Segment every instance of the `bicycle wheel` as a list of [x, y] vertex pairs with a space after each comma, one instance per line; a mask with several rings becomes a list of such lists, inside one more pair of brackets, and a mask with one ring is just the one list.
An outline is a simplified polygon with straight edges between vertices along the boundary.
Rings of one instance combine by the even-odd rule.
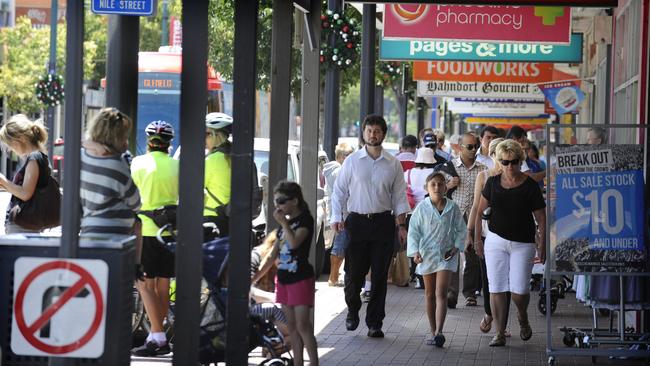
[[132, 292], [133, 294], [134, 307], [132, 315], [132, 333], [135, 333], [142, 325], [145, 316], [145, 312], [143, 302], [139, 294], [138, 290], [134, 287]]

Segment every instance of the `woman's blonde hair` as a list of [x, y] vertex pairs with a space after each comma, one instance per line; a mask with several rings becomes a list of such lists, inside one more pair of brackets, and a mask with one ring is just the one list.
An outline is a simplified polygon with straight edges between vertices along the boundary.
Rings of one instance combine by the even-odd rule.
[[115, 108], [103, 108], [95, 118], [87, 125], [86, 132], [86, 139], [100, 144], [104, 145], [114, 152], [119, 152], [124, 142], [128, 139], [130, 130], [132, 126], [132, 122], [130, 118]]
[[506, 139], [497, 145], [496, 150], [496, 154], [495, 156], [498, 161], [505, 155], [511, 155], [515, 157], [513, 158], [519, 159], [522, 163], [525, 159], [525, 155], [522, 147], [517, 141], [510, 139]]
[[48, 138], [48, 132], [40, 121], [32, 121], [26, 116], [22, 114], [18, 114], [10, 117], [9, 121], [3, 125], [0, 131], [0, 140], [3, 144], [8, 146], [11, 143], [18, 142], [27, 143], [43, 151]]
[[[270, 260], [275, 260], [270, 257], [271, 251], [277, 239], [277, 230], [274, 230], [268, 233], [264, 241], [260, 246], [260, 255], [261, 259], [258, 270], [264, 267], [265, 264]], [[257, 287], [265, 291], [272, 292], [274, 291], [274, 279], [277, 272], [277, 266], [273, 265], [269, 270], [258, 282]]]
[[491, 157], [495, 156], [497, 145], [506, 139], [502, 138], [496, 138], [492, 140], [489, 145], [488, 150], [489, 157]]

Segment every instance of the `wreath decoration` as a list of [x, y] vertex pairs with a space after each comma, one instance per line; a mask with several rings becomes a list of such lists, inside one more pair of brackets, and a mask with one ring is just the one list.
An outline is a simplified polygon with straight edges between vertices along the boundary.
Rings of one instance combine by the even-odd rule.
[[[351, 66], [357, 59], [359, 54], [360, 36], [355, 20], [347, 17], [343, 14], [328, 10], [321, 16], [322, 36], [323, 42], [321, 42], [320, 57], [320, 63], [327, 68], [332, 67], [340, 69], [345, 69]], [[334, 43], [332, 46], [329, 41], [332, 34], [334, 35]]]
[[379, 66], [380, 68], [380, 76], [382, 81], [384, 85], [388, 85], [402, 77], [402, 71], [401, 62], [389, 61], [387, 62], [381, 62]]
[[64, 97], [63, 79], [61, 75], [55, 74], [47, 74], [42, 76], [41, 76], [35, 86], [36, 88], [36, 96], [38, 100], [47, 106], [55, 106], [60, 104]]

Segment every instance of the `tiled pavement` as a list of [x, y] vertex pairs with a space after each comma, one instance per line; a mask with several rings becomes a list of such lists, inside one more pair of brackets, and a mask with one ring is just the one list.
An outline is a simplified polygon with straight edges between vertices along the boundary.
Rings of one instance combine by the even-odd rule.
[[[331, 366], [398, 365], [428, 365], [523, 366], [546, 365], [548, 360], [546, 353], [546, 320], [536, 309], [538, 294], [532, 292], [529, 310], [531, 324], [534, 334], [531, 340], [524, 342], [519, 338], [519, 329], [516, 319], [516, 312], [513, 305], [510, 314], [512, 337], [508, 339], [508, 346], [501, 348], [492, 348], [487, 345], [494, 334], [494, 329], [488, 334], [481, 333], [478, 326], [483, 315], [482, 298], [478, 299], [479, 307], [465, 307], [461, 298], [458, 308], [449, 310], [445, 326], [446, 343], [444, 348], [440, 349], [425, 344], [428, 323], [424, 310], [423, 290], [417, 290], [412, 287], [404, 288], [389, 285], [386, 306], [386, 317], [384, 324], [385, 339], [371, 339], [366, 336], [367, 329], [364, 323], [365, 305], [360, 314], [362, 320], [358, 330], [349, 333], [345, 328], [346, 310], [342, 288], [330, 288], [324, 277], [317, 284], [315, 315], [315, 325], [321, 365]], [[579, 326], [589, 326], [591, 321], [591, 310], [575, 301], [573, 294], [568, 294], [566, 298], [559, 301], [557, 310], [552, 318], [554, 330], [564, 325]], [[565, 357], [558, 358], [558, 365], [591, 365], [591, 357]], [[605, 357], [599, 357], [596, 364], [635, 365], [644, 363], [630, 360], [610, 360]], [[250, 354], [249, 365], [256, 365], [263, 361], [259, 347]], [[558, 331], [553, 334], [554, 348], [565, 348], [561, 341], [562, 333]], [[143, 360], [131, 364], [140, 366], [165, 364], [160, 362], [150, 363]], [[606, 323], [607, 318], [601, 318], [601, 326]]]

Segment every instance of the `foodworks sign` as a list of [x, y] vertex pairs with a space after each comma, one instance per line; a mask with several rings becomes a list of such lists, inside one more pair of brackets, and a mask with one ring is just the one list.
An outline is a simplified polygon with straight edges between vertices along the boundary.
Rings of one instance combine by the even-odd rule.
[[443, 40], [456, 40], [502, 42], [515, 42], [557, 44], [569, 44], [571, 35], [571, 7], [525, 6], [463, 6], [412, 4], [386, 4], [383, 37], [396, 39]]
[[413, 80], [437, 80], [460, 81], [499, 82], [522, 83], [543, 83], [552, 79], [554, 64], [546, 63], [514, 62], [474, 62], [440, 61], [432, 61], [430, 62], [414, 62], [413, 73]]
[[401, 40], [380, 38], [380, 59], [396, 61], [411, 61], [415, 60], [428, 61], [440, 60], [457, 61], [518, 61], [541, 62], [574, 63], [583, 63], [583, 34], [574, 32], [571, 37], [571, 45], [563, 45], [518, 43], [494, 43], [472, 42], [431, 41], [409, 40]]
[[480, 82], [440, 81], [417, 81], [417, 95], [421, 97], [446, 97], [469, 98], [496, 98], [519, 99], [529, 99], [543, 101], [544, 97], [542, 93], [535, 84], [508, 83]]

